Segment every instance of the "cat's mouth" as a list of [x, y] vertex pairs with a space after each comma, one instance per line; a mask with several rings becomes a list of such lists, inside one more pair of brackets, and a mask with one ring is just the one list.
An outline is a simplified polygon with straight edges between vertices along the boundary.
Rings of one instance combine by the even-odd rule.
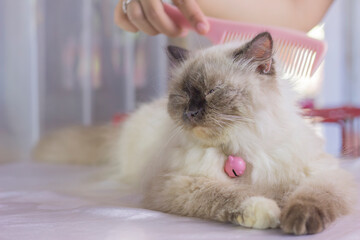
[[212, 142], [216, 140], [220, 139], [223, 134], [224, 126], [218, 123], [218, 120], [215, 120], [215, 118], [207, 115], [205, 108], [201, 107], [195, 108], [189, 108], [184, 111], [182, 117], [182, 124], [184, 128], [197, 138], [206, 142]]
[[186, 119], [184, 122], [185, 129], [186, 129], [190, 132], [196, 137], [200, 139], [205, 139], [209, 140], [211, 139], [218, 138], [220, 134], [221, 135], [219, 130], [217, 127], [209, 125], [204, 120], [198, 119], [200, 120], [190, 119], [192, 120]]
[[203, 111], [196, 112], [192, 112], [186, 111], [183, 116], [183, 120], [184, 124], [189, 131], [196, 137], [200, 139], [204, 139], [208, 140], [211, 139], [216, 138], [219, 136], [219, 132], [217, 128], [214, 126], [209, 125], [206, 121], [206, 117]]

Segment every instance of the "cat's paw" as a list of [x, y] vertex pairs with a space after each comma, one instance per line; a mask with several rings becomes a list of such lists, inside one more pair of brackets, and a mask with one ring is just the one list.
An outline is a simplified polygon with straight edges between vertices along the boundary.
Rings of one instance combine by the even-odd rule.
[[284, 232], [297, 235], [312, 234], [318, 233], [324, 230], [327, 224], [331, 222], [331, 216], [327, 217], [326, 209], [322, 209], [320, 204], [316, 204], [316, 201], [303, 201], [299, 200], [290, 204], [284, 208], [281, 214], [281, 227]]
[[250, 197], [244, 201], [241, 205], [242, 212], [236, 218], [236, 223], [243, 226], [248, 227], [260, 229], [275, 228], [279, 226], [280, 220], [280, 214], [281, 212], [276, 202], [273, 200], [263, 197]]

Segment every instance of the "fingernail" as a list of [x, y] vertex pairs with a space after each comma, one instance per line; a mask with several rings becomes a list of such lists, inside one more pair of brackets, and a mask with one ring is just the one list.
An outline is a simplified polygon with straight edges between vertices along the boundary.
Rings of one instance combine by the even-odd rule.
[[197, 24], [196, 27], [197, 31], [201, 34], [203, 34], [207, 33], [208, 29], [208, 27], [205, 23], [201, 22]]

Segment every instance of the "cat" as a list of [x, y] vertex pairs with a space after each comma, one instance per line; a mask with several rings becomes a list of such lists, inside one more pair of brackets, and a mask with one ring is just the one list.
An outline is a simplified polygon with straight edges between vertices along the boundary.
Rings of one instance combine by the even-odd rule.
[[[301, 235], [321, 232], [338, 217], [349, 213], [355, 201], [355, 184], [348, 173], [339, 168], [337, 159], [324, 152], [322, 140], [315, 134], [312, 128], [301, 116], [288, 80], [282, 78], [273, 56], [273, 41], [270, 33], [264, 31], [245, 44], [229, 43], [193, 52], [174, 46], [168, 46], [168, 54], [172, 64], [171, 78], [168, 97], [142, 106], [117, 127], [107, 126], [66, 130], [55, 133], [41, 140], [35, 150], [35, 158], [43, 161], [83, 163], [88, 162], [111, 161], [117, 179], [142, 192], [144, 208], [180, 215], [220, 221], [257, 229], [280, 228], [286, 233]], [[242, 157], [248, 166], [242, 176], [231, 178], [223, 171], [225, 162], [229, 155]]]

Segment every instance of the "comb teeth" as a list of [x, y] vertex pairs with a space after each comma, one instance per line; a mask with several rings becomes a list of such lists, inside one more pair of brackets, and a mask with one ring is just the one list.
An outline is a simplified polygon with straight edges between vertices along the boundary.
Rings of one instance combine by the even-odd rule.
[[224, 34], [221, 42], [224, 43], [236, 41], [242, 43], [246, 42], [247, 41], [252, 39], [255, 35], [253, 34], [245, 34], [233, 32], [225, 32]]
[[[278, 61], [280, 61], [282, 68], [282, 70], [286, 77], [305, 78], [310, 78], [312, 73], [316, 56], [316, 51], [312, 47], [288, 41], [282, 39], [278, 40], [274, 39], [274, 43], [275, 55]], [[252, 39], [257, 34], [247, 33], [247, 34], [232, 32], [224, 32], [221, 42], [226, 43], [235, 41], [240, 43], [244, 43]]]

